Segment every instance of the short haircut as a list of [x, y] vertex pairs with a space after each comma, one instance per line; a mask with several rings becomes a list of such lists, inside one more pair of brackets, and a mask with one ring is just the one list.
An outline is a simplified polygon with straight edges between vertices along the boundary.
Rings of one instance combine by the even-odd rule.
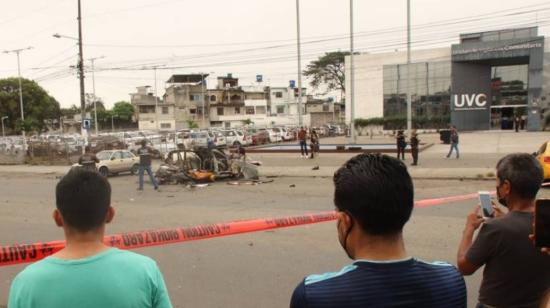
[[497, 164], [497, 175], [501, 183], [507, 180], [511, 185], [511, 193], [523, 199], [535, 199], [543, 181], [543, 172], [542, 167], [535, 157], [526, 153], [516, 153], [514, 154], [510, 154], [502, 158]]
[[335, 186], [334, 202], [338, 210], [346, 212], [356, 219], [365, 233], [372, 235], [394, 235], [402, 232], [403, 227], [410, 217], [414, 206], [414, 189], [412, 180], [405, 165], [399, 160], [386, 155], [376, 154], [360, 154], [347, 161], [335, 174], [333, 179]]
[[103, 225], [105, 220], [106, 214], [110, 206], [111, 198], [111, 187], [106, 178], [102, 176], [97, 172], [88, 170], [81, 168], [74, 168], [60, 180], [56, 187], [56, 205], [67, 225], [81, 232], [86, 232], [97, 228]]

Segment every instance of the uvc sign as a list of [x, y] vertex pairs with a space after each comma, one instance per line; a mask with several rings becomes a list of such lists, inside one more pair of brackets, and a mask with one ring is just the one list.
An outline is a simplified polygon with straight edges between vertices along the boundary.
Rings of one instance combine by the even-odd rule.
[[486, 109], [487, 105], [487, 98], [486, 94], [481, 93], [477, 94], [455, 94], [453, 98], [455, 109], [466, 110], [473, 110]]

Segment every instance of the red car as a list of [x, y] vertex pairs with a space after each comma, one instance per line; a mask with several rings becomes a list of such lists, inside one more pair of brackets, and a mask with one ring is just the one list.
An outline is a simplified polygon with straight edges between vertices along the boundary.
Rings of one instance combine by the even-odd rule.
[[266, 131], [260, 131], [256, 129], [248, 129], [247, 134], [252, 136], [252, 145], [260, 145], [265, 144], [269, 142], [269, 133]]

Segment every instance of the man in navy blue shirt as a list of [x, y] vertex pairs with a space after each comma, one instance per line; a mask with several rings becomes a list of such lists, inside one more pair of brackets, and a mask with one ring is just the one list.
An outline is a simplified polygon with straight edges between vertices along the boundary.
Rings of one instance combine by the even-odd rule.
[[334, 201], [338, 214], [337, 226], [339, 242], [346, 253], [354, 262], [338, 272], [307, 276], [295, 289], [290, 304], [290, 308], [317, 307], [466, 307], [466, 290], [464, 280], [455, 267], [443, 262], [428, 263], [411, 257], [406, 253], [402, 232], [403, 227], [410, 217], [414, 204], [413, 183], [405, 165], [397, 159], [385, 155], [375, 154], [361, 154], [349, 160], [335, 174], [333, 179], [335, 186]]

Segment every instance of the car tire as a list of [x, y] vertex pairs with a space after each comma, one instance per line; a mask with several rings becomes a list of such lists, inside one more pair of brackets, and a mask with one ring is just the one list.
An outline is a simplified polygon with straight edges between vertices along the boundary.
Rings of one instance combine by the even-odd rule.
[[139, 166], [138, 164], [134, 164], [131, 169], [130, 172], [132, 175], [136, 175], [139, 171]]
[[104, 167], [99, 168], [98, 172], [103, 176], [106, 177], [108, 177], [109, 173], [109, 171], [107, 167], [103, 166]]

